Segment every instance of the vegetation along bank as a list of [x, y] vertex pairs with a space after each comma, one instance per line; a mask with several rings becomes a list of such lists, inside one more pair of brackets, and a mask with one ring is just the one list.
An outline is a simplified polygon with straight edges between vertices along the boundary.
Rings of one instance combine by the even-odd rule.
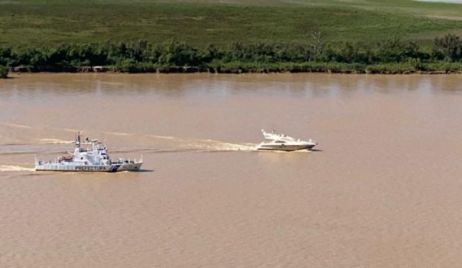
[[[5, 66], [11, 71], [38, 71], [67, 72], [90, 71], [140, 72], [195, 72], [199, 71], [232, 73], [251, 72], [328, 72], [351, 73], [461, 73], [461, 42], [459, 36], [448, 33], [460, 34], [462, 27], [462, 5], [404, 0], [379, 1], [375, 0], [267, 0], [263, 1], [161, 0], [16, 0], [2, 2], [0, 10], [0, 66]], [[0, 67], [0, 77], [4, 77], [8, 71]]]
[[[153, 44], [144, 40], [133, 42], [68, 44], [39, 48], [14, 49], [6, 47], [0, 49], [0, 66], [7, 66], [11, 71], [43, 72], [57, 72], [111, 71], [132, 73], [151, 72], [215, 72], [219, 73], [268, 72], [313, 72], [397, 74], [421, 72], [426, 73], [462, 73], [462, 41], [459, 36], [448, 34], [441, 38], [435, 38], [431, 46], [423, 47], [412, 41], [404, 41], [395, 38], [372, 45], [347, 42], [335, 45], [324, 42], [318, 34], [313, 34], [313, 38], [305, 43], [276, 43], [270, 44], [260, 43], [250, 44], [234, 43], [225, 49], [210, 44], [205, 48], [198, 48], [182, 42], [173, 41], [162, 44]], [[0, 76], [6, 76], [5, 68], [0, 67]]]

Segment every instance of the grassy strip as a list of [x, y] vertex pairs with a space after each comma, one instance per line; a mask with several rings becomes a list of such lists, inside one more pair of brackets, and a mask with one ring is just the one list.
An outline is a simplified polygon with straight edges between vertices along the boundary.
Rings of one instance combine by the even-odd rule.
[[321, 32], [326, 41], [333, 43], [362, 41], [376, 43], [394, 36], [423, 43], [431, 42], [434, 37], [450, 32], [459, 32], [462, 27], [462, 5], [453, 5], [417, 2], [408, 0], [391, 0], [387, 1], [369, 0], [295, 0], [291, 1], [273, 0], [233, 0], [223, 1], [201, 0], [67, 0], [16, 0], [12, 1], [0, 1], [0, 45], [11, 47], [41, 47], [59, 44], [105, 42], [126, 42], [144, 39], [153, 43], [158, 43], [173, 39], [201, 48], [213, 43], [222, 48], [238, 40], [244, 43], [268, 42], [287, 43], [302, 43], [308, 40], [312, 32]]

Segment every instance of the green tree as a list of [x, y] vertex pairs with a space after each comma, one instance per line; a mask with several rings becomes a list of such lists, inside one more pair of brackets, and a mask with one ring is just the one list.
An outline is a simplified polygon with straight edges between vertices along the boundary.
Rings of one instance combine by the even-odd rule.
[[438, 59], [442, 59], [452, 61], [460, 60], [462, 56], [462, 43], [459, 36], [452, 34], [448, 34], [441, 38], [435, 38], [434, 43], [433, 52], [433, 56]]
[[8, 68], [3, 66], [0, 66], [0, 78], [7, 78], [8, 74]]

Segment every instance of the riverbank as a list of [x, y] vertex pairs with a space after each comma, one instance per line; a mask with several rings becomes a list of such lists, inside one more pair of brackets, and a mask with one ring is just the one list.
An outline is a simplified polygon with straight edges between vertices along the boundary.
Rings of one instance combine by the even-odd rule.
[[[0, 43], [0, 66], [7, 66], [11, 72], [80, 72], [177, 73], [201, 72], [222, 73], [309, 72], [392, 74], [423, 73], [461, 73], [462, 45], [461, 38], [451, 33], [459, 34], [462, 27], [462, 5], [457, 5], [400, 0], [393, 1], [393, 5], [371, 0], [290, 1], [270, 0], [264, 2], [233, 0], [223, 2], [186, 0], [133, 2], [126, 0], [110, 1], [106, 0], [70, 1], [17, 0], [4, 2], [0, 11], [0, 27], [3, 31]], [[0, 77], [6, 77], [8, 71], [3, 70]]]
[[[37, 73], [41, 72], [62, 73], [133, 73], [227, 73], [231, 74], [250, 73], [332, 73], [355, 74], [458, 74], [462, 73], [462, 63], [458, 62], [450, 62], [440, 61], [442, 62], [420, 63], [389, 63], [368, 65], [364, 64], [352, 64], [333, 62], [328, 63], [316, 62], [292, 63], [288, 62], [284, 63], [252, 63], [234, 62], [201, 66], [163, 66], [151, 64], [144, 64], [121, 67], [119, 66], [84, 66], [78, 67], [68, 66], [60, 68], [53, 66], [21, 66], [9, 69], [10, 73]], [[5, 72], [2, 78], [6, 78], [8, 73], [8, 69], [4, 68]]]

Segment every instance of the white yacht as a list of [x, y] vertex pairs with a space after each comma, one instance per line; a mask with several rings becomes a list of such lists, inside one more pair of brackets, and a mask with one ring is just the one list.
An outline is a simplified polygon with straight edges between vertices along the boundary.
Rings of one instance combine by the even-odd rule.
[[[119, 159], [114, 161], [109, 157], [107, 148], [104, 144], [95, 139], [91, 140], [87, 138], [84, 143], [82, 142], [79, 133], [74, 143], [75, 145], [74, 152], [62, 156], [52, 161], [45, 161], [35, 160], [35, 171], [62, 171], [85, 172], [105, 172], [128, 171], [139, 171], [143, 162], [142, 160], [133, 160]], [[85, 147], [82, 145], [88, 145]]]
[[257, 150], [268, 150], [287, 151], [291, 151], [302, 150], [306, 149], [310, 150], [319, 143], [310, 139], [307, 141], [305, 141], [298, 139], [297, 140], [292, 137], [282, 134], [275, 133], [273, 132], [269, 133], [262, 129], [262, 133], [264, 137], [267, 141], [262, 142], [257, 146]]

